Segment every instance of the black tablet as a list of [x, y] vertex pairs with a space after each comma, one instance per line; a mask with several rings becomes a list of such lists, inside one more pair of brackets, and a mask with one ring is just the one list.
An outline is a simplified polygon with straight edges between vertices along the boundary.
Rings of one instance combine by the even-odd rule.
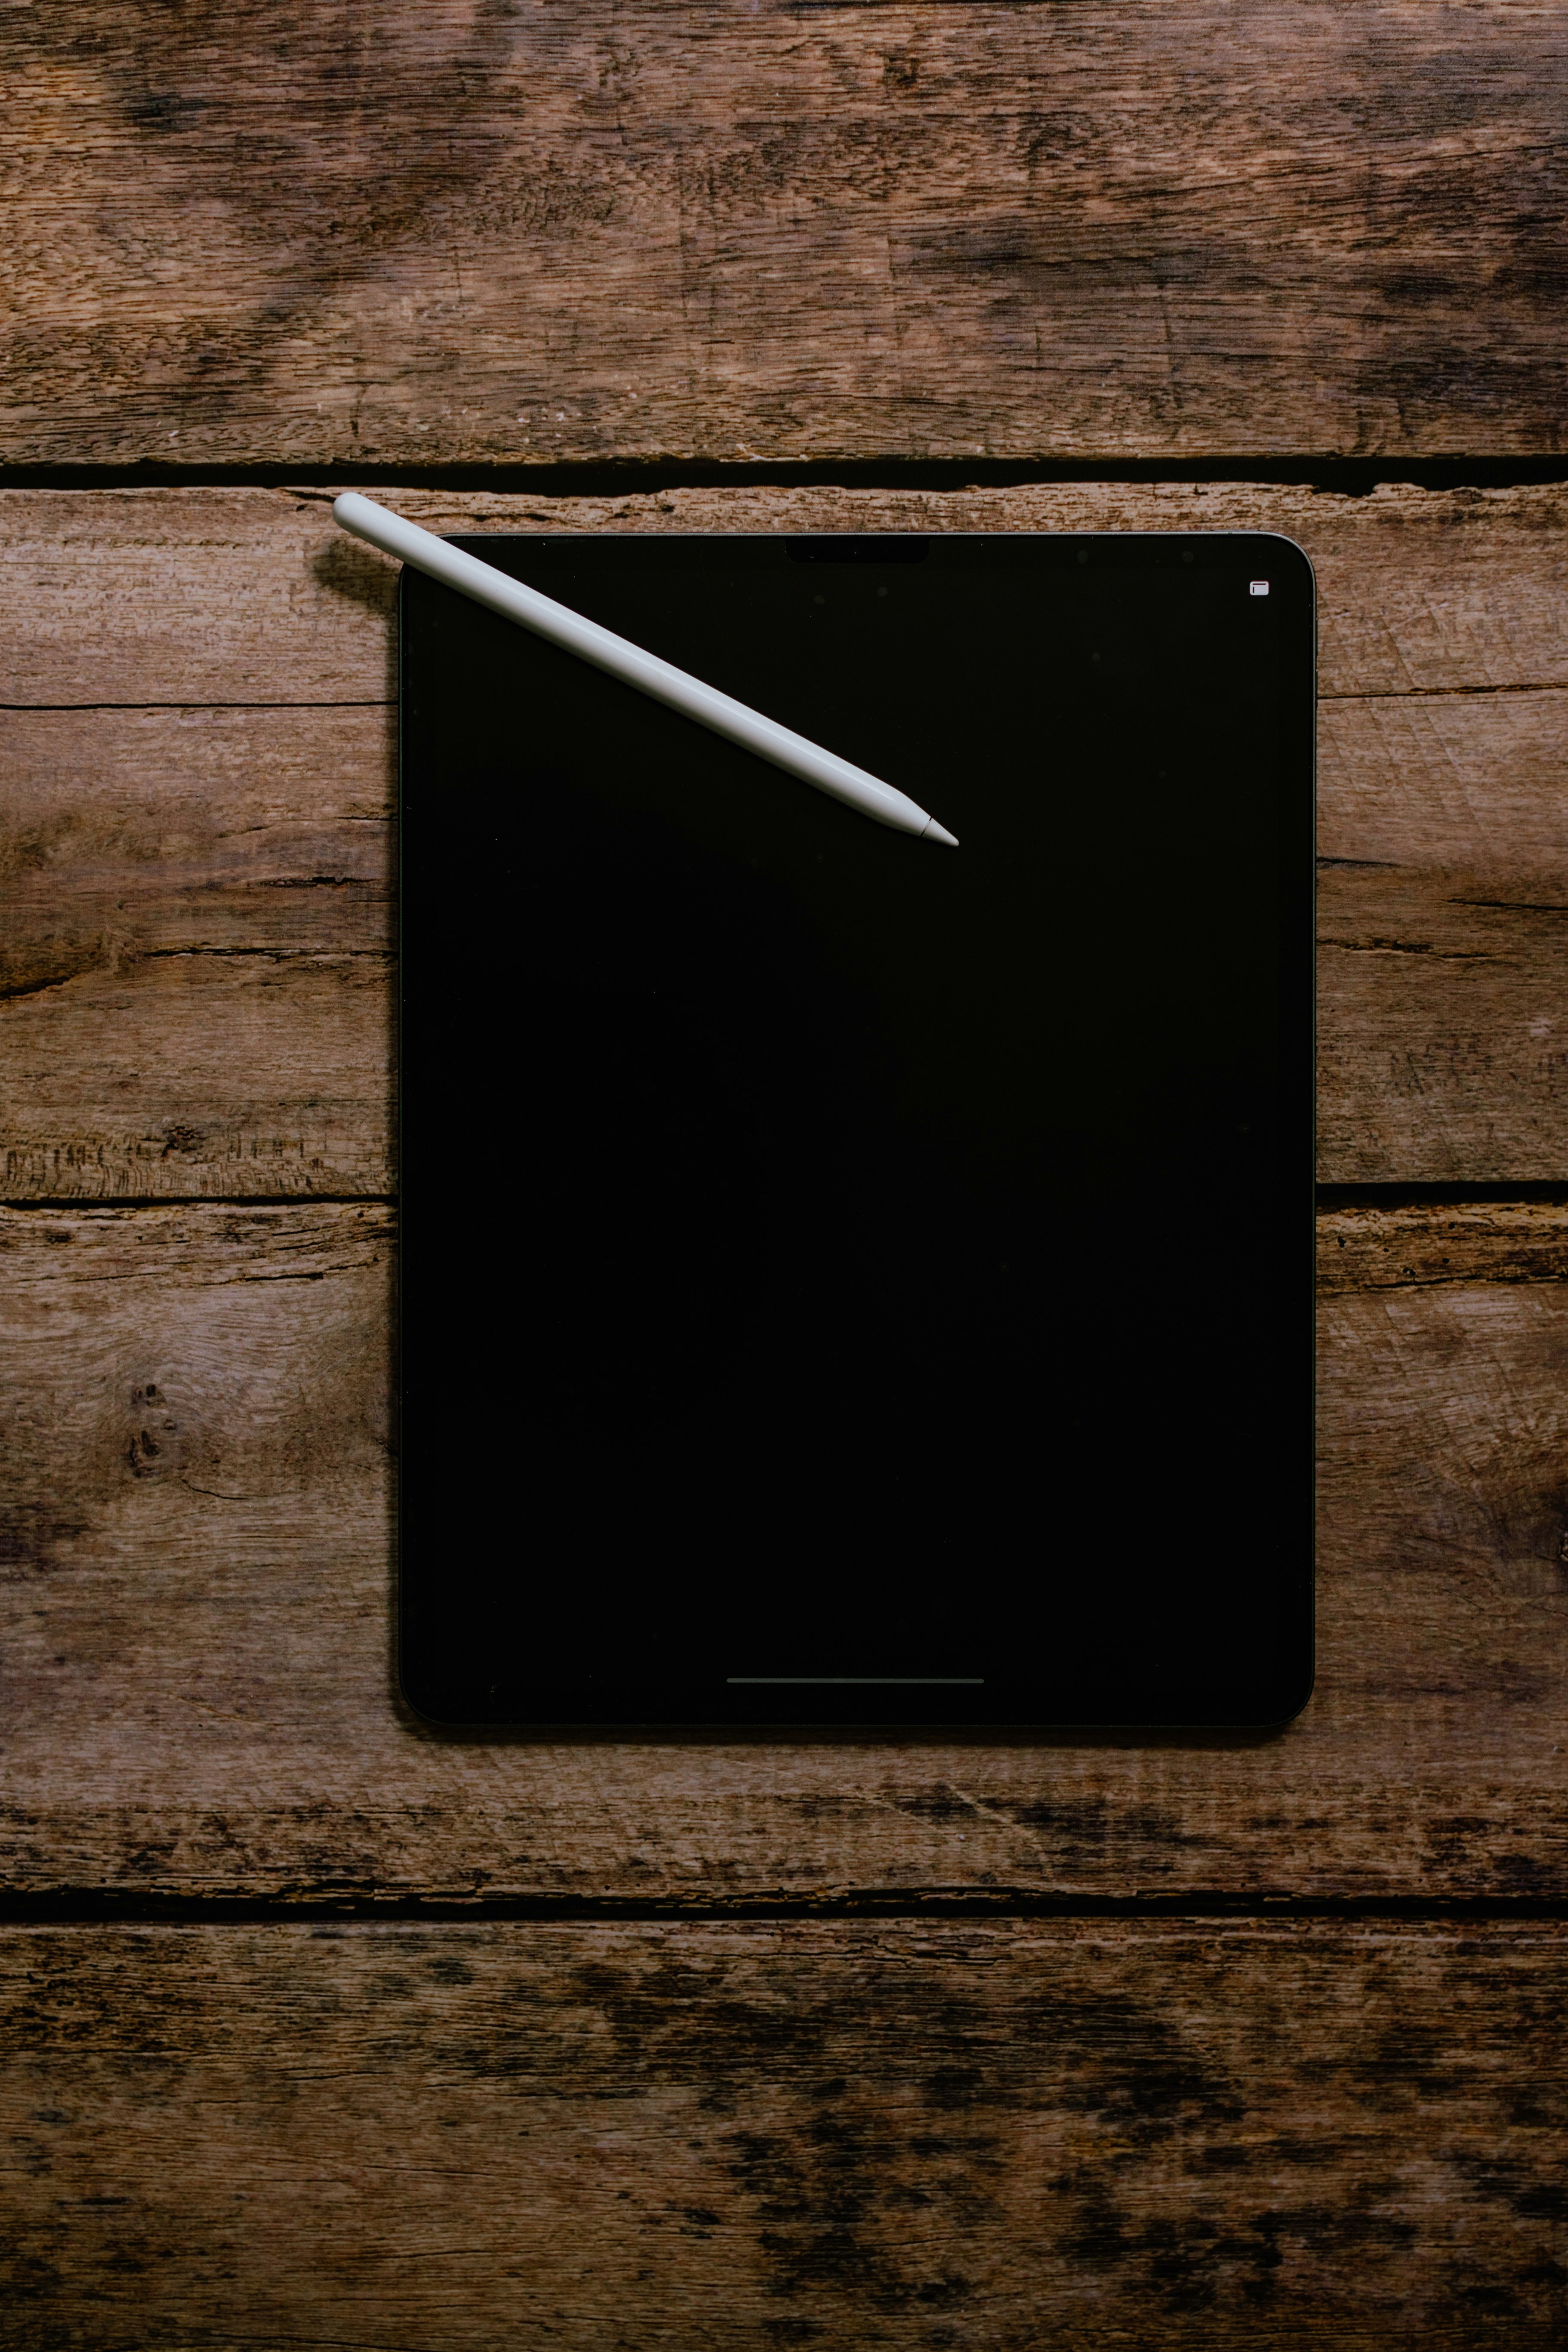
[[1313, 575], [1299, 548], [1272, 535], [474, 537], [458, 544], [900, 789], [959, 837], [957, 850], [883, 826], [416, 572], [402, 575], [400, 1676], [414, 1708], [447, 1725], [1271, 1725], [1300, 1709], [1311, 1682]]

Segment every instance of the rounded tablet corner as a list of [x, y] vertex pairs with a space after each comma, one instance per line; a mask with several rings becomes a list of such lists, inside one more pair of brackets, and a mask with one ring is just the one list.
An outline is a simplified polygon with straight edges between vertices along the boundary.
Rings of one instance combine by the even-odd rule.
[[484, 1727], [485, 1718], [452, 1712], [453, 1694], [437, 1686], [421, 1685], [418, 1677], [399, 1660], [395, 1676], [396, 1691], [403, 1706], [421, 1727], [447, 1734], [470, 1733]]
[[1289, 1728], [1306, 1710], [1314, 1694], [1316, 1676], [1315, 1660], [1309, 1660], [1300, 1681], [1284, 1684], [1279, 1693], [1270, 1695], [1267, 1709], [1252, 1727], [1264, 1736], [1278, 1735]]
[[1317, 591], [1316, 572], [1311, 559], [1302, 545], [1288, 534], [1277, 531], [1263, 531], [1255, 535], [1259, 540], [1287, 551], [1289, 559], [1295, 560], [1305, 572], [1305, 583], [1315, 598]]

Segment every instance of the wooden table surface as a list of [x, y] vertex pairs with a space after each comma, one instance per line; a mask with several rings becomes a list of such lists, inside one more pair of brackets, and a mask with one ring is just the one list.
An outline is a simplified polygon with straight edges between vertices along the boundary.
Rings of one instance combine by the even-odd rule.
[[[39, 1], [5, 14], [7, 359], [0, 433], [0, 1074], [5, 1294], [0, 2343], [24, 2351], [324, 2345], [440, 2352], [521, 2347], [1560, 2346], [1568, 2336], [1563, 2016], [1568, 1885], [1568, 845], [1563, 17], [1516, 0], [1304, 0], [1304, 5], [673, 5], [673, 0]], [[1321, 1507], [1320, 1687], [1281, 1738], [455, 1739], [410, 1720], [391, 1682], [388, 1338], [395, 1222], [388, 1052], [395, 729], [392, 567], [333, 530], [331, 490], [358, 481], [436, 529], [1270, 529], [1300, 540], [1321, 579]], [[451, 1103], [451, 1250], [472, 1282], [510, 1242], [526, 1101]], [[1154, 1189], [1124, 1244], [1234, 1283], [1226, 1202], [1174, 1233]], [[1107, 1546], [1160, 1540], [1104, 1496]]]

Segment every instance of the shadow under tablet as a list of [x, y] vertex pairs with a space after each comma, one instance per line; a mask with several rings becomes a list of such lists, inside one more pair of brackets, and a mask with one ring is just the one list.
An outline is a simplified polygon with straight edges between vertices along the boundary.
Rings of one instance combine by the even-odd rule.
[[[1310, 600], [1305, 562], [1279, 541], [1206, 541], [1204, 579], [1173, 570], [1182, 541], [1100, 541], [1092, 587], [1056, 542], [939, 541], [920, 567], [804, 568], [776, 541], [478, 541], [478, 551], [912, 791], [962, 837], [956, 854], [881, 829], [426, 581], [405, 576], [402, 1679], [413, 1705], [445, 1722], [1268, 1722], [1294, 1711], [1310, 1678], [1310, 633], [1302, 750], [1285, 580]], [[1249, 563], [1281, 580], [1267, 634], [1242, 602]], [[868, 710], [867, 677], [903, 680], [897, 708]], [[447, 1171], [491, 1170], [477, 1198]]]

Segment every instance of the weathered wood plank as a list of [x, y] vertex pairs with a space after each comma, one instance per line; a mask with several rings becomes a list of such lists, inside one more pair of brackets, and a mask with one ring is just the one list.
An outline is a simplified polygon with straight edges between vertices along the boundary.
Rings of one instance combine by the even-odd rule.
[[0, 1935], [0, 2116], [10, 2155], [3, 2278], [15, 2352], [148, 2342], [274, 2347], [319, 2340], [424, 2352], [521, 2346], [911, 2346], [1297, 2348], [1561, 2344], [1563, 2074], [1541, 2063], [1568, 1997], [1563, 1927], [1057, 1922], [1023, 1925], [823, 1924], [14, 1928]]
[[1568, 875], [1568, 800], [1562, 786], [1568, 754], [1568, 688], [1518, 686], [1470, 692], [1455, 688], [1324, 697], [1319, 707], [1319, 854], [1328, 867], [1387, 872], [1398, 869], [1560, 884]]
[[1320, 1297], [1456, 1284], [1562, 1283], [1568, 1280], [1568, 1205], [1467, 1202], [1415, 1207], [1366, 1205], [1320, 1212], [1318, 1218], [1318, 1286]]
[[390, 1187], [391, 801], [395, 740], [383, 706], [266, 710], [208, 709], [0, 712], [0, 1066], [6, 1077], [2, 1187], [16, 1196], [385, 1192]]
[[89, 30], [64, 0], [40, 0], [6, 22], [16, 117], [8, 150], [5, 455], [12, 458], [430, 462], [600, 457], [1156, 456], [1276, 451], [1555, 451], [1564, 398], [1557, 161], [1568, 48], [1556, 14], [1504, 1], [1371, 0], [1271, 12], [1226, 5], [1137, 11], [972, 5], [703, 12], [667, 0], [486, 9], [270, 0], [174, 16], [149, 0], [101, 0]]
[[395, 789], [395, 738], [383, 707], [236, 710], [232, 709], [0, 711], [0, 997], [20, 996], [89, 971], [113, 973], [146, 957], [173, 953], [385, 953], [392, 946], [389, 822]]
[[1497, 877], [1471, 870], [1331, 870], [1319, 876], [1319, 1171], [1325, 1181], [1557, 1180], [1568, 1164], [1568, 879]]
[[5, 1100], [1, 1189], [21, 1198], [384, 1194], [392, 1188], [390, 958], [370, 949], [346, 954], [239, 947], [155, 950], [121, 970], [94, 971], [0, 1007], [0, 1066]]
[[[391, 1185], [382, 954], [387, 939], [391, 566], [333, 530], [321, 498], [251, 491], [0, 497], [12, 593], [0, 620], [17, 698], [114, 707], [0, 712], [0, 881], [7, 908], [0, 1031], [7, 1190], [15, 1197], [384, 1192]], [[1563, 971], [1568, 836], [1561, 780], [1568, 649], [1559, 621], [1568, 576], [1561, 491], [1383, 494], [1358, 501], [1288, 489], [1092, 487], [935, 497], [813, 492], [689, 493], [646, 501], [404, 499], [436, 527], [1267, 528], [1299, 536], [1319, 564], [1323, 593], [1321, 1172], [1327, 1180], [1552, 1178], [1564, 1166]]]
[[[1560, 621], [1568, 583], [1568, 493], [1562, 485], [1437, 492], [1389, 484], [1363, 499], [1247, 482], [1201, 485], [1051, 484], [938, 493], [804, 488], [685, 489], [638, 497], [563, 499], [376, 487], [374, 494], [435, 530], [1264, 530], [1296, 538], [1318, 568], [1321, 612], [1320, 691], [1331, 699], [1568, 686], [1568, 638]], [[230, 489], [0, 492], [0, 665], [8, 705], [389, 701], [396, 688], [388, 627], [396, 567], [331, 524], [330, 491]]]
[[1324, 700], [1320, 727], [1319, 1168], [1328, 1181], [1485, 1180], [1495, 1175], [1551, 1180], [1568, 1166], [1568, 1130], [1563, 1115], [1568, 1034], [1568, 814], [1562, 781], [1568, 751], [1568, 693], [1557, 687], [1478, 694], [1415, 692]]
[[[0, 1370], [10, 1571], [0, 1719], [6, 1728], [0, 1884], [26, 1891], [97, 1887], [192, 1895], [541, 1895], [687, 1904], [884, 1895], [912, 1887], [981, 1894], [1562, 1895], [1568, 1885], [1564, 1461], [1568, 1456], [1568, 1210], [1336, 1212], [1323, 1226], [1320, 1691], [1300, 1722], [1277, 1740], [1013, 1741], [456, 1740], [426, 1733], [402, 1714], [390, 1682], [386, 1397], [390, 1213], [374, 1204], [0, 1211], [10, 1343]], [[497, 1244], [464, 1208], [454, 1214], [479, 1259]]]

